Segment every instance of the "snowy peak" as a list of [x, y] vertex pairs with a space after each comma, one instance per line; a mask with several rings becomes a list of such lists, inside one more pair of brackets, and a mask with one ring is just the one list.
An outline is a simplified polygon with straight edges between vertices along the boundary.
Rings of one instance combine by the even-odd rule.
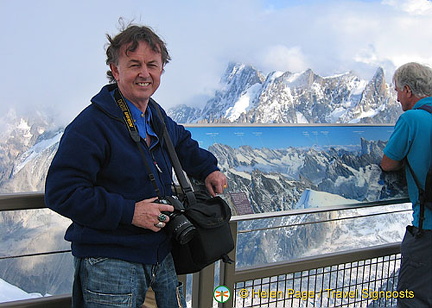
[[[251, 66], [240, 64], [230, 63], [227, 68], [224, 75], [221, 79], [221, 83], [226, 85], [224, 92], [235, 93], [242, 89], [247, 88], [256, 84], [262, 84], [264, 77], [261, 73]], [[241, 93], [237, 93], [238, 95]]]
[[[46, 171], [43, 170], [50, 162], [44, 152], [52, 145], [57, 143], [61, 131], [55, 129], [50, 115], [45, 114], [39, 111], [27, 116], [19, 115], [12, 109], [0, 119], [0, 127], [2, 130], [0, 133], [0, 191], [6, 192], [19, 191], [33, 191], [42, 189], [41, 184], [36, 186], [27, 184], [35, 181], [29, 177], [34, 176], [40, 181], [39, 176], [42, 178]], [[39, 162], [36, 164], [32, 164], [33, 167], [25, 177], [17, 177], [18, 172], [31, 160]], [[10, 187], [5, 187], [5, 183], [12, 179], [19, 185], [10, 191]], [[40, 169], [41, 174], [37, 176], [37, 169]], [[50, 144], [49, 140], [55, 138]]]
[[[252, 101], [254, 97], [255, 89], [259, 89], [265, 78], [265, 76], [251, 66], [239, 64], [230, 63], [220, 81], [220, 89], [216, 91], [214, 97], [208, 101], [203, 109], [194, 109], [192, 113], [196, 116], [191, 118], [191, 113], [187, 110], [190, 122], [214, 123], [223, 122], [232, 122], [242, 113], [249, 109]], [[177, 115], [177, 109], [175, 109], [174, 119], [179, 123], [184, 117], [185, 109], [183, 105], [180, 110], [180, 119]], [[168, 112], [172, 117], [173, 113]]]
[[302, 194], [298, 202], [294, 207], [296, 209], [316, 208], [320, 207], [340, 205], [345, 205], [359, 203], [359, 201], [344, 198], [338, 195], [325, 192], [314, 191], [310, 189], [306, 189]]
[[220, 82], [220, 90], [216, 91], [213, 98], [208, 101], [202, 110], [196, 108], [189, 110], [184, 106], [170, 109], [168, 112], [173, 119], [181, 123], [328, 123], [394, 123], [402, 111], [393, 94], [386, 83], [383, 69], [379, 67], [370, 81], [360, 79], [355, 73], [350, 72], [334, 76], [322, 77], [315, 73], [310, 69], [300, 73], [284, 72], [272, 72], [266, 76], [254, 68], [243, 64], [230, 63]]
[[280, 77], [278, 78], [283, 78], [284, 81], [286, 81], [286, 86], [292, 88], [303, 88], [310, 89], [314, 83], [318, 83], [318, 84], [322, 83], [323, 78], [313, 73], [313, 72], [310, 68], [302, 73], [298, 74], [295, 74], [288, 72], [284, 74]]

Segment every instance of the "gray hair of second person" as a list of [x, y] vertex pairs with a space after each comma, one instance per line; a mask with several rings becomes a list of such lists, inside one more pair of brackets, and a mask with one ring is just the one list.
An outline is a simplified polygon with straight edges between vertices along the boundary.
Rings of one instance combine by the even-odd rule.
[[[106, 49], [106, 56], [107, 54], [106, 64], [108, 65], [112, 64], [117, 65], [119, 59], [121, 47], [125, 45], [129, 45], [125, 52], [126, 54], [131, 51], [135, 51], [140, 42], [146, 42], [150, 47], [154, 51], [161, 54], [163, 66], [165, 66], [171, 59], [165, 43], [149, 26], [130, 25], [114, 37], [112, 37], [108, 34], [106, 35], [109, 43]], [[107, 78], [113, 83], [117, 82], [116, 81], [110, 69], [107, 72]]]
[[432, 69], [428, 66], [418, 63], [414, 62], [410, 62], [403, 65], [397, 68], [393, 76], [393, 82], [396, 88], [401, 90], [407, 85], [416, 97], [422, 98], [432, 96]]

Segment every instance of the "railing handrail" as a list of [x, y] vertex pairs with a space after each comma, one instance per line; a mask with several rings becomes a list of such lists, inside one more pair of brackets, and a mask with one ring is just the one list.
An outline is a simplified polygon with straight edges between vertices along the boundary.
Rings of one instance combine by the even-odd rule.
[[44, 201], [44, 192], [22, 192], [19, 193], [0, 194], [0, 211], [26, 210], [35, 209], [39, 209], [46, 208]]
[[61, 295], [56, 295], [44, 297], [34, 298], [9, 302], [0, 303], [0, 308], [50, 308], [71, 307], [72, 299], [71, 294], [63, 294]]
[[231, 122], [227, 123], [179, 123], [185, 127], [202, 127], [206, 128], [213, 127], [354, 127], [389, 127], [394, 128], [394, 124], [364, 123], [234, 123]]
[[[362, 202], [351, 204], [345, 204], [321, 207], [301, 209], [295, 209], [282, 211], [239, 215], [232, 216], [231, 221], [242, 221], [251, 220], [280, 217], [290, 215], [296, 215], [311, 214], [339, 210], [347, 210], [395, 204], [407, 203], [409, 202], [409, 198], [400, 198], [396, 199], [382, 200], [374, 202]], [[0, 194], [0, 211], [26, 210], [33, 209], [39, 209], [46, 208], [44, 201], [44, 192], [21, 192], [19, 193]]]
[[[263, 277], [288, 271], [301, 271], [318, 265], [322, 266], [326, 266], [340, 262], [351, 262], [369, 257], [375, 257], [383, 255], [397, 253], [399, 250], [399, 243], [392, 243], [383, 245], [340, 252], [317, 256], [308, 257], [287, 261], [249, 267], [243, 267], [237, 268], [233, 265], [221, 264], [220, 273], [221, 284], [233, 285], [237, 281], [259, 276]], [[238, 222], [249, 220], [263, 219], [295, 215], [311, 214], [339, 210], [355, 209], [376, 206], [406, 203], [408, 199], [398, 199], [372, 203], [364, 203], [345, 205], [339, 205], [317, 208], [302, 209], [286, 211], [236, 216], [232, 216], [231, 227], [235, 241], [237, 247]], [[29, 193], [6, 194], [0, 195], [0, 211], [8, 211], [46, 208], [44, 202], [44, 192], [33, 192]], [[193, 303], [200, 305], [211, 306], [212, 298], [211, 293], [213, 289], [214, 271], [214, 265], [208, 267], [199, 273], [193, 275]], [[71, 300], [70, 295], [63, 295], [4, 303], [0, 303], [0, 307], [67, 307]], [[231, 259], [235, 260], [235, 249], [230, 254]]]

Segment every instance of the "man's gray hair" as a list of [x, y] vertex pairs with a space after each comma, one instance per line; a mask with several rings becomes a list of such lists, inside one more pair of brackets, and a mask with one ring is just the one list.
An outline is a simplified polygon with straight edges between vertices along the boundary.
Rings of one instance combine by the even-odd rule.
[[428, 66], [413, 62], [411, 62], [403, 65], [398, 68], [395, 72], [393, 76], [393, 83], [397, 89], [401, 90], [407, 85], [415, 96], [420, 98], [432, 96], [432, 69]]

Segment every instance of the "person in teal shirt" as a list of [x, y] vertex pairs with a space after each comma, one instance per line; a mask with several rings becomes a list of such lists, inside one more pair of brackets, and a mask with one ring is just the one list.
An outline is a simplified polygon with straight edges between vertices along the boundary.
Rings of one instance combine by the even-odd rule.
[[426, 106], [432, 107], [432, 69], [428, 66], [412, 62], [403, 65], [396, 70], [393, 77], [397, 99], [400, 103], [404, 112], [399, 118], [384, 150], [384, 154], [380, 166], [385, 171], [393, 171], [405, 168], [409, 197], [412, 203], [413, 213], [412, 225], [408, 226], [401, 246], [401, 252], [402, 258], [398, 281], [398, 288], [399, 294], [406, 294], [409, 296], [398, 297], [398, 307], [432, 307], [432, 209], [425, 207], [424, 220], [420, 227], [420, 214], [419, 191], [416, 184], [416, 177], [423, 190], [427, 173], [432, 161], [432, 113], [422, 109]]

